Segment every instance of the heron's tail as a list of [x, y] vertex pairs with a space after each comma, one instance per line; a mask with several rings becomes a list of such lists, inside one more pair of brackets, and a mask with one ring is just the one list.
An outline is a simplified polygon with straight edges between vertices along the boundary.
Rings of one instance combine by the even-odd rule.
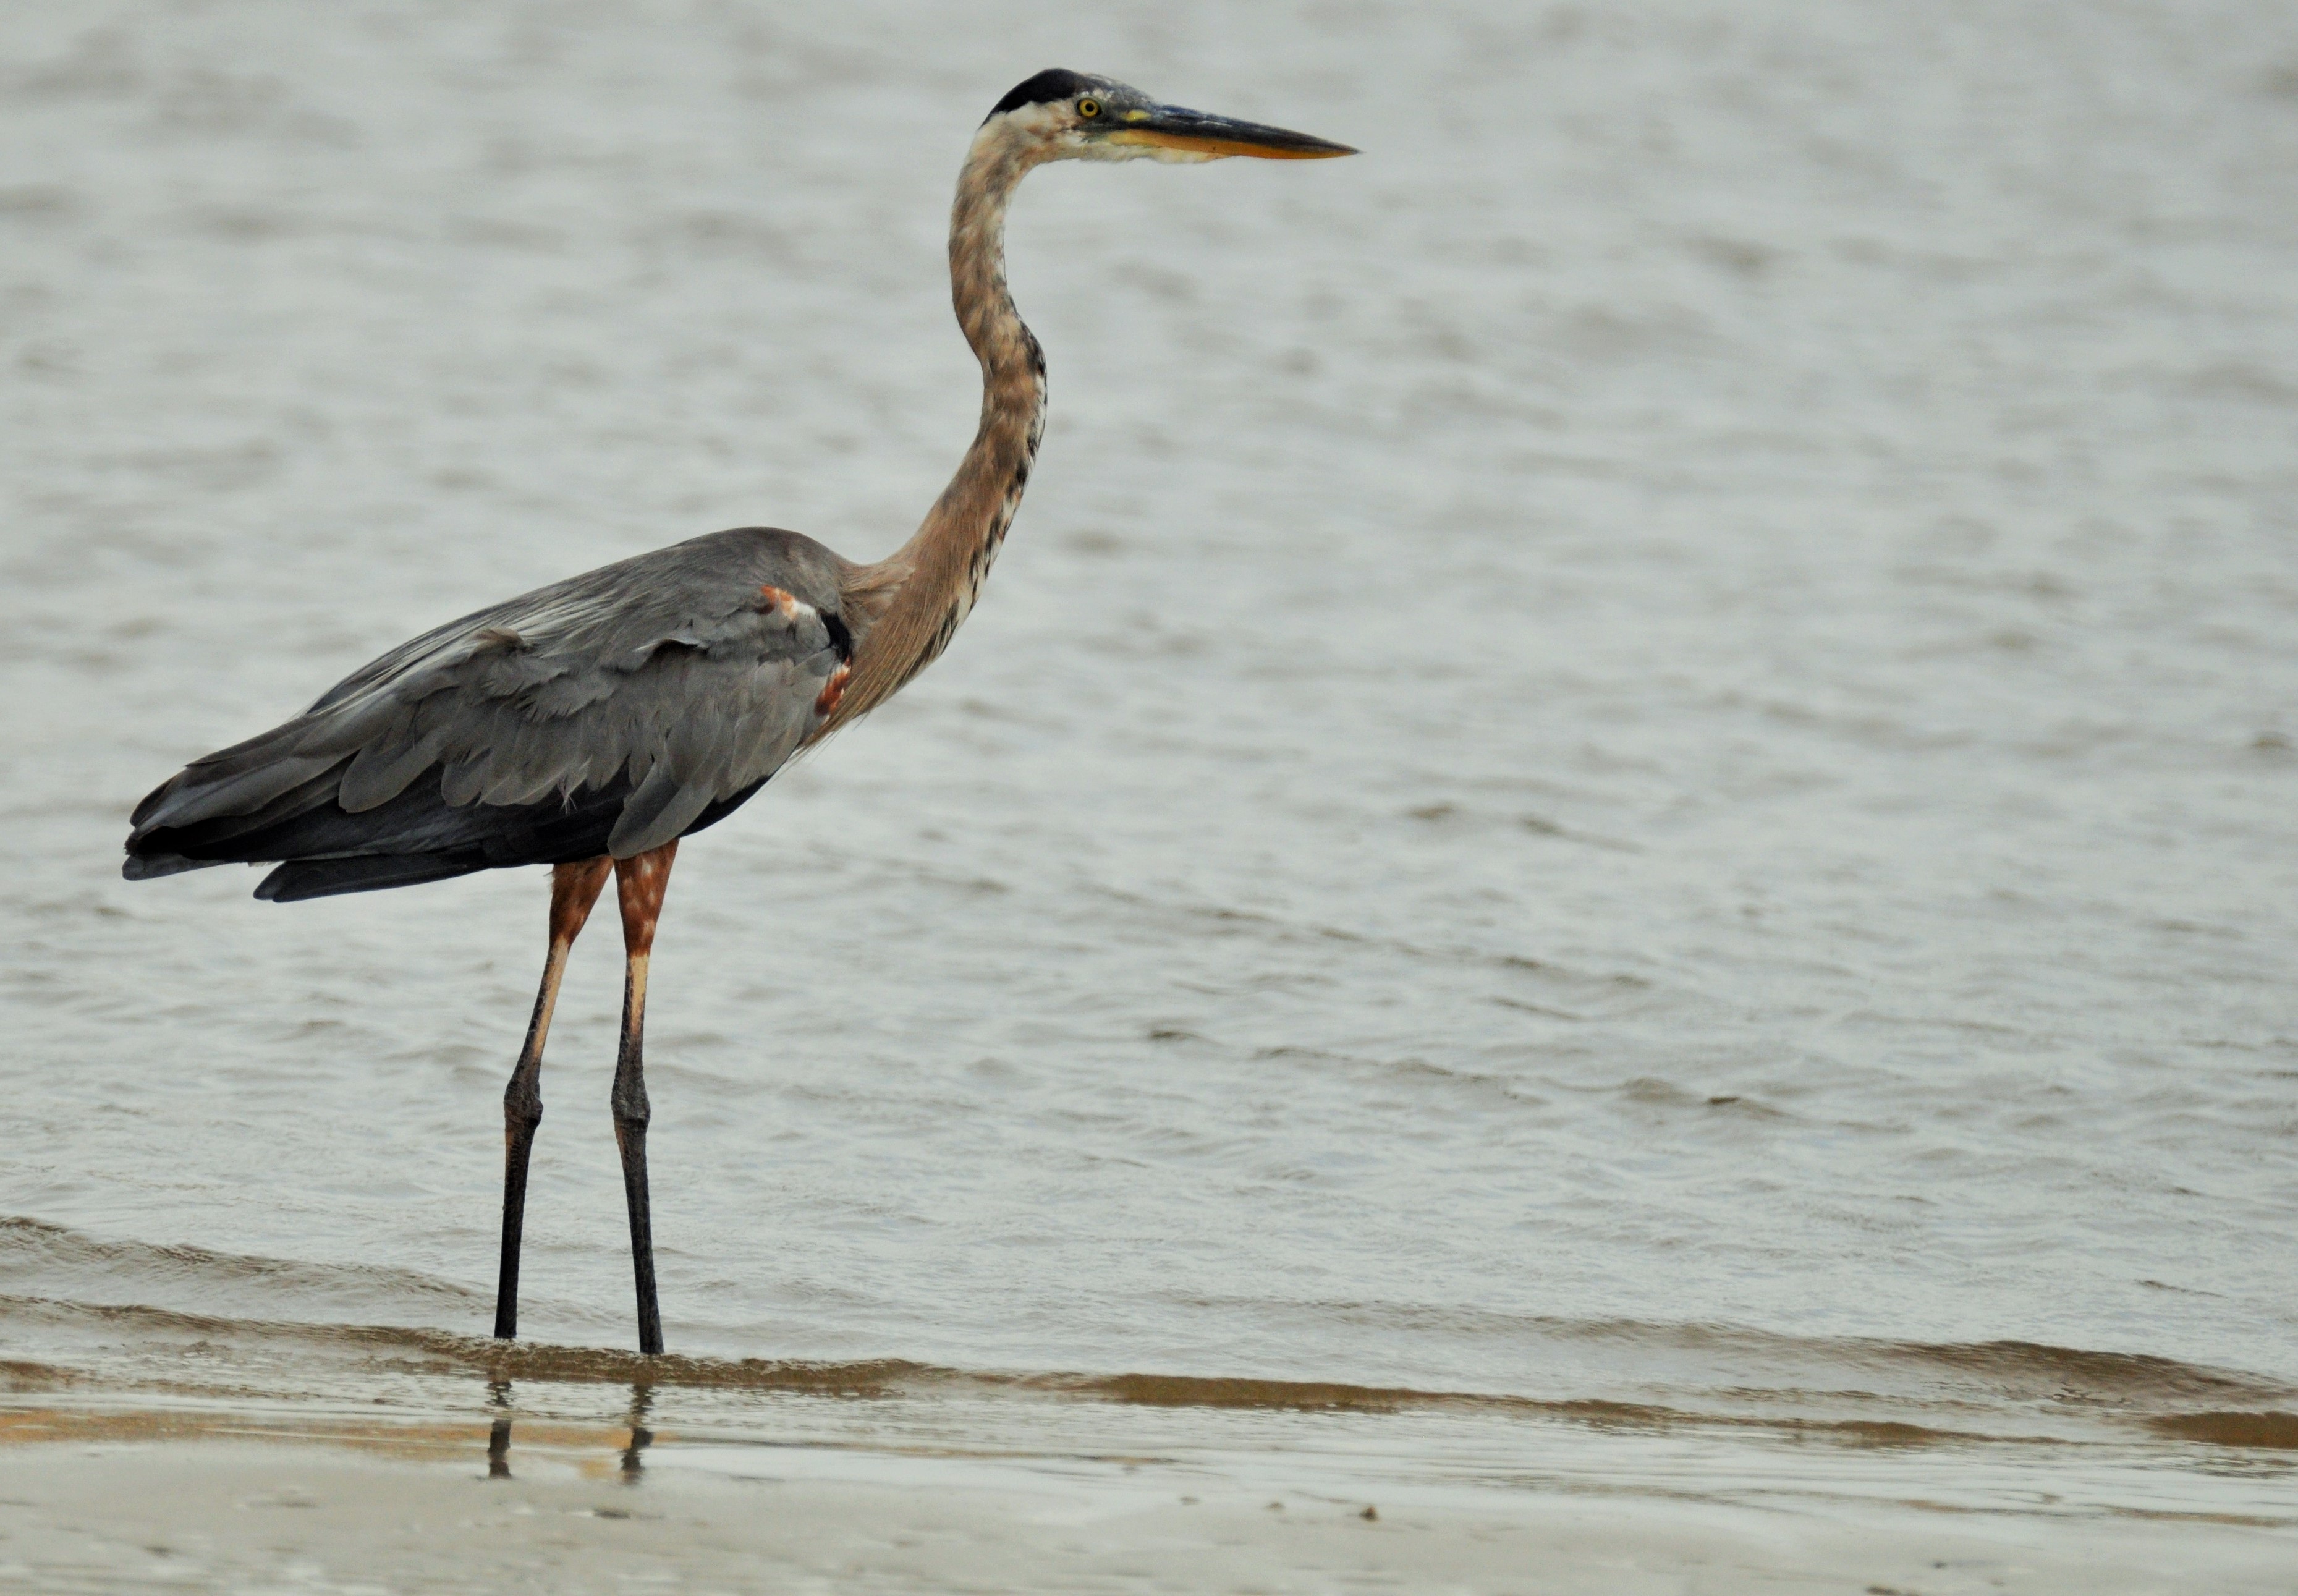
[[328, 896], [388, 889], [449, 879], [490, 868], [492, 863], [481, 855], [460, 852], [372, 856], [288, 862], [271, 871], [257, 887], [254, 897], [265, 901], [293, 902]]
[[[438, 767], [431, 767], [384, 803], [353, 813], [342, 806], [341, 789], [351, 755], [322, 761], [262, 757], [269, 750], [246, 746], [191, 765], [137, 806], [122, 868], [126, 880], [148, 880], [227, 863], [276, 864], [254, 892], [260, 900], [287, 902], [442, 881], [492, 868], [598, 856], [631, 793], [627, 779], [523, 805], [446, 804]], [[732, 805], [706, 810], [698, 827]]]

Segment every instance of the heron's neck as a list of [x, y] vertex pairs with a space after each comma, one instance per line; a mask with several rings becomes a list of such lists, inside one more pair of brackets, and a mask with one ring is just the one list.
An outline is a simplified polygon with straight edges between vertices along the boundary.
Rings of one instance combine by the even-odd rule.
[[1041, 349], [1013, 306], [1004, 274], [1004, 232], [1007, 204], [1015, 186], [1043, 157], [1036, 148], [1001, 136], [992, 128], [978, 137], [959, 180], [948, 244], [955, 312], [983, 372], [983, 398], [977, 433], [956, 472], [913, 537], [888, 560], [857, 569], [846, 586], [859, 642], [837, 721], [849, 720], [880, 703], [939, 655], [970, 611], [1020, 503], [1042, 434], [1046, 405], [1046, 372]]

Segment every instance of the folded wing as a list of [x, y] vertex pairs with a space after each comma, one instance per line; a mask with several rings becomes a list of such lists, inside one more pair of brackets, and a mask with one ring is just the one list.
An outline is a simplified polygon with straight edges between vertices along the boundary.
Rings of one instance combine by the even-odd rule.
[[134, 880], [233, 861], [281, 861], [257, 895], [282, 900], [402, 885], [493, 867], [640, 853], [713, 823], [755, 792], [822, 724], [851, 645], [838, 610], [837, 557], [795, 533], [750, 528], [700, 538], [539, 590], [427, 633], [355, 672], [293, 721], [192, 764], [136, 809], [124, 873]]

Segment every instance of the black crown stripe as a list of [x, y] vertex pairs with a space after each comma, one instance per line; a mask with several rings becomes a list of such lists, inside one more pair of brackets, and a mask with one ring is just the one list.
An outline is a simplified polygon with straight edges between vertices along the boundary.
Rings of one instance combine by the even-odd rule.
[[1068, 69], [1049, 69], [1039, 72], [1013, 87], [992, 108], [990, 117], [1008, 112], [1023, 106], [1064, 100], [1094, 87], [1096, 81]]

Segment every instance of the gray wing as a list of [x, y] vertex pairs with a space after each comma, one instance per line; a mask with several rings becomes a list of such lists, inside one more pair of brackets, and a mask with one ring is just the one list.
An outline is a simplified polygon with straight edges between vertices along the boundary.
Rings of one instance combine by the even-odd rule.
[[623, 858], [672, 840], [758, 787], [822, 724], [851, 643], [838, 610], [838, 558], [796, 533], [751, 529], [708, 535], [551, 585], [435, 629], [351, 674], [299, 716], [260, 736], [195, 762], [143, 802], [128, 842], [130, 878], [236, 859], [421, 858], [469, 868], [608, 853]]

